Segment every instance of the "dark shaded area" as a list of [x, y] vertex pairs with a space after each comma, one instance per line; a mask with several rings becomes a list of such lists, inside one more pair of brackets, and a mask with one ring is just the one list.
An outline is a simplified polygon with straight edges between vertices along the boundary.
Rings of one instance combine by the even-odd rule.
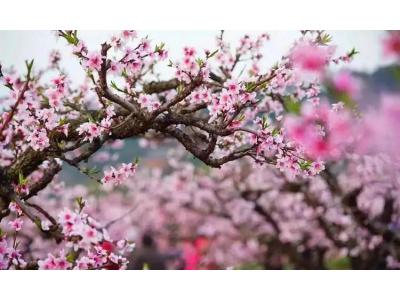
[[[157, 244], [152, 235], [146, 232], [142, 237], [141, 247], [135, 252], [134, 256], [130, 259], [130, 263], [128, 266], [128, 270], [141, 270], [145, 269], [152, 270], [164, 270], [168, 269], [168, 262], [175, 259], [179, 259], [181, 257], [181, 253], [178, 251], [170, 253], [164, 253], [158, 250]], [[180, 267], [181, 269], [183, 266], [183, 261]]]

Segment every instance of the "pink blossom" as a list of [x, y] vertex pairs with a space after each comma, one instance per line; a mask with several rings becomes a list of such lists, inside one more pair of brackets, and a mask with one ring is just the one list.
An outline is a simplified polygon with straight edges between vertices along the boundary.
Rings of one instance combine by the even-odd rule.
[[335, 89], [339, 92], [348, 94], [349, 96], [354, 97], [356, 96], [359, 89], [359, 84], [357, 80], [348, 72], [341, 72], [335, 76], [333, 80], [333, 84]]
[[188, 57], [194, 57], [196, 54], [196, 50], [192, 47], [184, 47], [183, 52], [184, 50], [184, 55]]
[[22, 195], [28, 195], [29, 193], [29, 185], [26, 183], [21, 183], [16, 185], [15, 184], [14, 190], [17, 194]]
[[12, 229], [16, 231], [20, 231], [21, 230], [24, 223], [23, 219], [21, 218], [17, 218], [15, 219], [8, 222], [10, 223], [8, 223], [12, 228]]
[[313, 106], [318, 106], [320, 103], [320, 98], [318, 97], [314, 97], [307, 100], [311, 103], [312, 103]]
[[162, 49], [157, 52], [158, 58], [161, 62], [162, 61], [168, 58], [168, 51], [166, 50]]
[[100, 137], [104, 129], [97, 125], [97, 124], [91, 122], [87, 122], [82, 124], [77, 128], [78, 134], [84, 136], [84, 141], [88, 141], [91, 142], [96, 138]]
[[58, 127], [57, 129], [58, 131], [63, 133], [66, 136], [64, 137], [68, 137], [69, 127], [69, 123]]
[[328, 47], [320, 46], [315, 45], [307, 42], [302, 42], [294, 47], [291, 53], [291, 58], [295, 67], [303, 71], [319, 73], [324, 69], [328, 62], [330, 54], [330, 50]]
[[75, 221], [77, 218], [76, 214], [72, 212], [68, 209], [64, 209], [59, 215], [58, 217], [61, 224], [71, 223], [75, 222]]
[[77, 54], [81, 54], [85, 52], [87, 52], [87, 48], [84, 42], [83, 41], [79, 41], [77, 45], [73, 46], [73, 53]]
[[50, 66], [52, 67], [56, 67], [61, 59], [61, 53], [57, 50], [52, 50], [49, 56]]
[[97, 70], [95, 71], [100, 71], [100, 70], [102, 63], [102, 57], [99, 53], [95, 52], [90, 52], [92, 53], [88, 53], [87, 57], [87, 61], [85, 63], [86, 68], [87, 68], [91, 71]]
[[8, 85], [12, 87], [16, 82], [16, 78], [14, 76], [5, 74], [3, 78], [1, 78], [5, 85]]
[[50, 90], [46, 91], [46, 95], [49, 100], [49, 105], [56, 110], [56, 111], [61, 109], [63, 105], [61, 100], [63, 96], [61, 92], [57, 89], [55, 90]]
[[140, 55], [143, 56], [149, 54], [151, 51], [150, 40], [146, 39], [142, 39], [140, 46]]
[[12, 201], [11, 203], [10, 201], [9, 208], [11, 212], [14, 212], [18, 214], [18, 215], [22, 215], [22, 211], [21, 209], [16, 202]]
[[26, 267], [26, 262], [23, 260], [22, 255], [19, 251], [14, 248], [10, 248], [8, 252], [8, 256], [10, 260], [13, 265], [18, 266], [22, 268]]
[[49, 139], [47, 135], [47, 132], [43, 129], [36, 129], [28, 135], [27, 140], [32, 148], [33, 149], [37, 151], [41, 151], [45, 149], [50, 146]]
[[342, 154], [352, 141], [352, 132], [354, 129], [350, 120], [350, 115], [344, 111], [336, 111], [330, 110], [325, 104], [320, 106], [313, 106], [309, 107], [305, 106], [300, 117], [287, 117], [285, 121], [285, 126], [289, 138], [299, 144], [305, 151], [308, 156], [314, 159], [336, 159]]
[[319, 161], [315, 161], [311, 163], [311, 166], [309, 170], [310, 172], [313, 176], [318, 174], [325, 169], [325, 166], [323, 162]]
[[153, 111], [160, 107], [160, 103], [158, 99], [157, 95], [153, 94], [151, 95], [141, 94], [137, 100], [138, 102], [141, 106], [149, 111]]
[[93, 228], [87, 225], [83, 231], [83, 237], [84, 241], [86, 241], [90, 243], [97, 243], [99, 240], [99, 235], [96, 229]]
[[66, 76], [63, 75], [59, 76], [53, 79], [52, 82], [55, 86], [56, 84], [57, 89], [61, 92], [64, 90], [65, 82], [65, 77]]
[[400, 32], [398, 31], [390, 31], [384, 39], [383, 41], [383, 45], [384, 55], [389, 57], [400, 58]]
[[38, 260], [38, 265], [40, 270], [57, 270], [57, 261], [56, 257], [49, 253], [47, 256], [47, 258], [43, 260]]
[[225, 84], [225, 86], [230, 94], [234, 95], [238, 95], [240, 90], [239, 85], [236, 81], [232, 80], [228, 80]]
[[136, 30], [123, 30], [121, 36], [125, 39], [133, 39], [137, 37], [137, 33]]
[[120, 74], [123, 68], [123, 65], [121, 63], [117, 62], [111, 62], [110, 65], [110, 69], [109, 69], [112, 74], [116, 74], [116, 75]]
[[127, 164], [123, 163], [119, 169], [114, 169], [116, 168], [112, 167], [108, 170], [105, 171], [102, 180], [101, 180], [103, 184], [108, 184], [119, 185], [124, 181], [135, 174], [136, 170], [136, 165], [132, 163]]

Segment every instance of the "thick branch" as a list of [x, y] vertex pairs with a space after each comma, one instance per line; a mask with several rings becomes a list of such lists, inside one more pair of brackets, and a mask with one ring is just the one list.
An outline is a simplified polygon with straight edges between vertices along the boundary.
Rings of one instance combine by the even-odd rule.
[[179, 86], [180, 82], [176, 79], [170, 79], [172, 80], [164, 81], [153, 81], [149, 83], [144, 84], [143, 87], [143, 92], [147, 94], [160, 93], [170, 90], [175, 89]]

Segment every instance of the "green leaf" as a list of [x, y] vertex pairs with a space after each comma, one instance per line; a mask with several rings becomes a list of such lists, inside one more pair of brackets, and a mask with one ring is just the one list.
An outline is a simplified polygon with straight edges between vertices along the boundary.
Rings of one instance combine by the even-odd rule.
[[196, 62], [200, 68], [204, 65], [204, 61], [202, 59], [198, 58], [197, 57]]
[[162, 50], [163, 50], [163, 49], [165, 45], [165, 44], [163, 41], [160, 45], [156, 45], [155, 50], [154, 52], [158, 52]]
[[354, 48], [352, 48], [347, 54], [348, 57], [351, 58], [356, 55], [360, 53]]
[[74, 251], [70, 251], [67, 255], [66, 258], [69, 263], [74, 263], [78, 256], [78, 253]]
[[99, 173], [99, 170], [95, 167], [91, 168], [87, 167], [83, 167], [82, 169], [81, 167], [82, 172], [83, 172], [88, 175], [91, 176], [95, 175]]
[[237, 120], [240, 122], [244, 120], [245, 119], [245, 115], [243, 114], [241, 114], [238, 118]]
[[124, 68], [121, 74], [122, 76], [126, 78], [129, 77], [128, 72], [127, 74], [126, 68]]
[[264, 90], [268, 87], [268, 83], [266, 82], [260, 85], [259, 86], [260, 89], [263, 90]]
[[178, 94], [183, 92], [184, 88], [184, 86], [185, 85], [181, 84], [179, 85], [178, 85], [177, 89], [176, 89]]
[[20, 171], [19, 176], [19, 184], [22, 185], [26, 183], [27, 181], [26, 177], [25, 179], [22, 173]]
[[40, 220], [40, 218], [36, 216], [33, 221], [34, 223], [38, 228], [38, 229], [42, 230], [41, 218]]
[[272, 136], [275, 136], [280, 133], [280, 130], [276, 128], [274, 128], [272, 132]]
[[62, 117], [59, 121], [59, 125], [61, 126], [67, 124], [67, 119], [64, 117]]
[[219, 50], [218, 49], [216, 50], [210, 54], [208, 56], [207, 54], [207, 59], [212, 58], [214, 56], [216, 55], [214, 54], [217, 54]]
[[92, 115], [91, 114], [87, 114], [87, 119], [88, 117], [89, 122], [94, 123], [95, 123], [95, 121]]
[[331, 42], [332, 41], [332, 37], [329, 34], [325, 33], [321, 35], [319, 41], [321, 44], [325, 45]]
[[400, 82], [400, 66], [396, 65], [397, 66], [394, 66], [392, 71], [393, 75], [398, 82]]
[[262, 119], [262, 125], [263, 129], [267, 128], [269, 126], [268, 123], [268, 118], [265, 116], [263, 116]]
[[77, 36], [77, 32], [76, 30], [74, 31], [65, 31], [63, 36], [67, 41], [70, 44], [77, 45], [79, 41], [79, 40]]
[[30, 61], [26, 60], [25, 63], [27, 70], [27, 79], [30, 79], [31, 78], [32, 70], [34, 61], [33, 59]]
[[65, 149], [66, 144], [65, 141], [62, 141], [57, 143], [58, 148], [63, 149]]
[[241, 265], [234, 269], [239, 270], [263, 270], [264, 268], [262, 264], [255, 262], [253, 263], [249, 263]]
[[75, 199], [75, 203], [76, 202], [78, 206], [80, 211], [82, 211], [85, 205], [85, 202], [82, 197], [78, 197]]
[[325, 267], [330, 270], [346, 270], [351, 269], [351, 262], [349, 258], [347, 257], [339, 257], [341, 258], [333, 259], [329, 260], [325, 262]]
[[251, 92], [255, 89], [256, 85], [256, 83], [252, 82], [246, 82], [245, 85], [245, 91], [247, 92]]
[[302, 170], [308, 170], [310, 167], [312, 162], [310, 161], [305, 160], [303, 161], [298, 162], [298, 164]]
[[115, 89], [119, 89], [118, 88], [115, 82], [113, 81], [111, 81], [111, 87]]
[[295, 99], [289, 96], [285, 96], [284, 99], [284, 106], [287, 112], [292, 113], [298, 115], [300, 114], [301, 107], [301, 103]]

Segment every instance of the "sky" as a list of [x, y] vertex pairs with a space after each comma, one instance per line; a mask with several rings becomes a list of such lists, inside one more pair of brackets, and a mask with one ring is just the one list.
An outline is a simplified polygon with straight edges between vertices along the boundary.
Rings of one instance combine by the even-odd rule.
[[[35, 68], [47, 67], [48, 61], [48, 55], [52, 49], [59, 49], [63, 57], [62, 67], [79, 83], [84, 74], [77, 61], [70, 52], [70, 47], [65, 47], [66, 43], [63, 39], [57, 39], [55, 33], [51, 31], [0, 31], [0, 60], [4, 68], [14, 66], [19, 70], [23, 71], [25, 59], [35, 59]], [[337, 46], [337, 55], [343, 54], [354, 47], [360, 52], [349, 67], [354, 70], [370, 72], [381, 66], [381, 42], [384, 32], [380, 31], [327, 31], [333, 36], [333, 41]], [[148, 36], [155, 43], [165, 42], [166, 46], [172, 59], [181, 57], [182, 47], [187, 46], [193, 46], [199, 49], [213, 49], [215, 45], [215, 37], [219, 32], [215, 31], [138, 31], [141, 36]], [[295, 39], [301, 35], [298, 31], [267, 31], [272, 39], [265, 45], [264, 58], [266, 66], [271, 65], [278, 61], [281, 55], [286, 53]], [[79, 35], [86, 43], [90, 50], [99, 50], [101, 43], [109, 39], [116, 31], [80, 31]], [[226, 40], [234, 44], [246, 33], [254, 36], [262, 32], [226, 31], [225, 36]]]

